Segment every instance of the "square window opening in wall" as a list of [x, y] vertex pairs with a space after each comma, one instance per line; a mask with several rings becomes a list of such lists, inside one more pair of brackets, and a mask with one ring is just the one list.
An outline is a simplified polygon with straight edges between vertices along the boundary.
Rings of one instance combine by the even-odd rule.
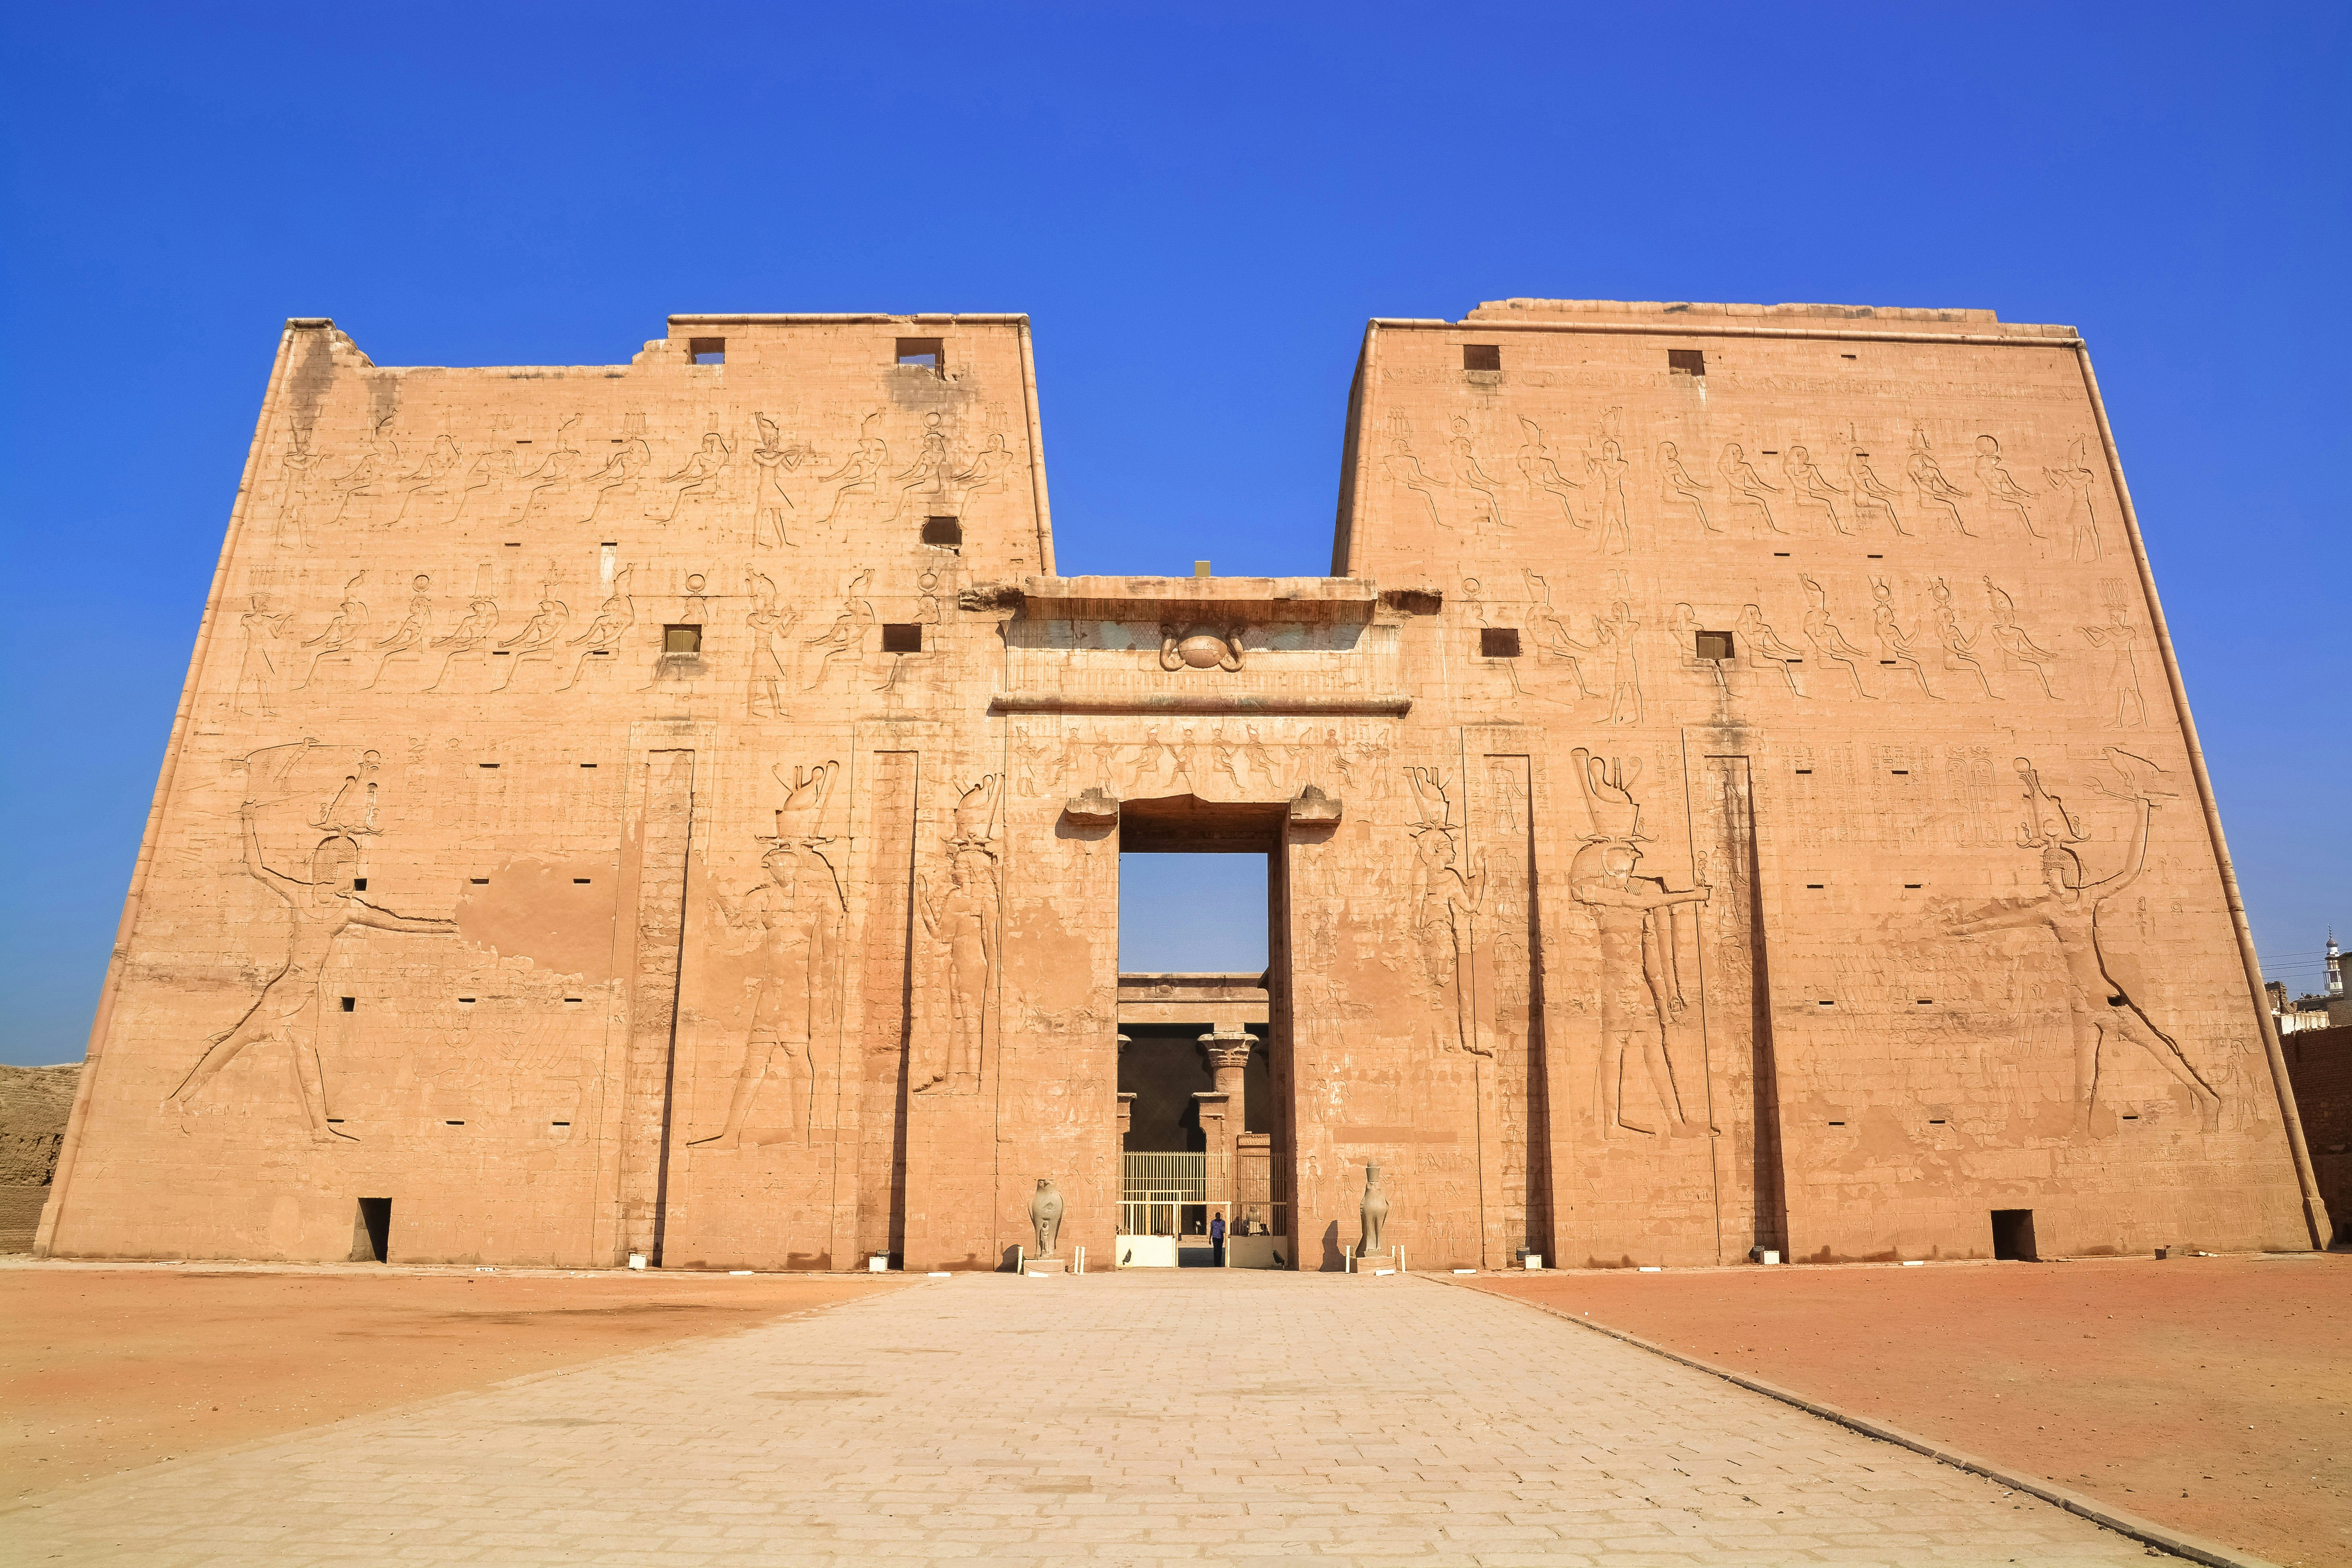
[[1693, 349], [1668, 349], [1667, 355], [1670, 373], [1703, 377], [1706, 374], [1704, 351]]
[[1696, 652], [1698, 658], [1719, 661], [1731, 659], [1734, 656], [1733, 635], [1727, 632], [1700, 630], [1696, 632]]
[[723, 364], [726, 357], [726, 339], [722, 337], [695, 337], [689, 339], [689, 350], [694, 364]]
[[670, 624], [664, 626], [663, 651], [665, 655], [696, 655], [701, 651], [702, 626], [698, 624]]
[[900, 366], [909, 366], [929, 369], [938, 373], [944, 372], [943, 340], [936, 337], [900, 337], [896, 340], [896, 363]]
[[341, 1010], [345, 1013], [352, 1013], [355, 1011], [356, 997], [345, 995], [340, 998]]
[[923, 650], [923, 626], [919, 623], [908, 624], [885, 624], [882, 627], [882, 650], [887, 653], [899, 654], [919, 653]]
[[960, 519], [950, 516], [928, 516], [922, 526], [921, 542], [928, 545], [959, 550], [963, 540]]
[[1997, 1260], [2038, 1261], [2033, 1226], [2033, 1211], [2027, 1209], [1990, 1210], [1994, 1256]]
[[1486, 627], [1480, 630], [1480, 652], [1482, 657], [1498, 658], [1516, 658], [1521, 654], [1519, 629]]
[[352, 890], [362, 892], [366, 890], [368, 886], [368, 879], [364, 877], [352, 879]]
[[1499, 344], [1465, 344], [1462, 349], [1463, 358], [1463, 369], [1467, 372], [1498, 373], [1501, 369]]

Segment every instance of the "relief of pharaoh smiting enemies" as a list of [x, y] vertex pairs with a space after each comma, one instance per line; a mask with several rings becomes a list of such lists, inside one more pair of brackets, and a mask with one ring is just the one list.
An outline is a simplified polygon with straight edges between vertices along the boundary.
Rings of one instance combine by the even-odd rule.
[[2127, 989], [2121, 973], [2138, 965], [2113, 945], [2120, 914], [2107, 911], [2147, 870], [2149, 846], [2159, 809], [2180, 794], [2170, 774], [2145, 759], [2109, 746], [2093, 786], [2129, 805], [2130, 840], [2105, 876], [2095, 876], [2084, 848], [2095, 835], [2044, 783], [2032, 761], [2018, 757], [2014, 766], [2024, 787], [2018, 849], [2039, 854], [2041, 890], [1949, 912], [1946, 931], [1962, 937], [2008, 931], [2042, 933], [2054, 945], [2055, 980], [2063, 996], [2074, 1061], [2073, 1112], [2077, 1132], [2090, 1131], [2103, 1077], [2116, 1072], [2115, 1047], [2128, 1045], [2171, 1077], [2194, 1100], [2204, 1131], [2218, 1131], [2222, 1102], [2210, 1068], [2200, 1065], [2155, 1018], [2155, 1000], [2143, 986]]
[[164, 1103], [186, 1126], [213, 1079], [255, 1046], [281, 1047], [289, 1060], [291, 1096], [314, 1142], [353, 1138], [329, 1111], [324, 1051], [329, 1021], [342, 1012], [341, 997], [329, 994], [329, 968], [341, 942], [372, 932], [433, 937], [454, 935], [458, 928], [452, 919], [400, 913], [370, 898], [359, 871], [367, 858], [362, 845], [378, 834], [380, 754], [322, 747], [309, 739], [261, 749], [236, 760], [240, 870], [268, 895], [253, 908], [257, 919], [283, 922], [283, 942], [265, 963], [261, 985], [234, 1023], [207, 1038]]

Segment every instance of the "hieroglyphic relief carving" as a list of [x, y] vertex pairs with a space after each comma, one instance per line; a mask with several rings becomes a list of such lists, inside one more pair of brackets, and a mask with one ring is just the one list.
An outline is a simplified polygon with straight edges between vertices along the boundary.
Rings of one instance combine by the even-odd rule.
[[1676, 442], [1662, 441], [1657, 451], [1661, 478], [1660, 500], [1670, 505], [1677, 501], [1689, 505], [1705, 532], [1722, 532], [1723, 529], [1709, 519], [1704, 497], [1712, 493], [1713, 487], [1697, 480], [1690, 474], [1680, 458]]
[[1991, 616], [1988, 628], [1997, 647], [2011, 658], [2033, 670], [2051, 700], [2058, 700], [2049, 676], [2049, 667], [2055, 662], [2055, 654], [2039, 647], [2017, 621], [2014, 600], [1987, 576], [1982, 579], [1987, 588]]
[[1003, 432], [992, 432], [969, 463], [947, 472], [941, 484], [940, 500], [945, 515], [966, 515], [976, 494], [1005, 491], [1017, 460]]
[[662, 478], [659, 483], [670, 489], [667, 504], [646, 508], [644, 517], [665, 523], [674, 521], [689, 498], [699, 501], [714, 497], [734, 450], [716, 429], [705, 432], [698, 449], [678, 470]]
[[622, 638], [635, 624], [634, 598], [627, 592], [628, 580], [635, 567], [623, 567], [614, 578], [611, 593], [601, 604], [589, 626], [582, 634], [568, 640], [567, 646], [581, 648], [570, 677], [555, 689], [563, 691], [576, 685], [593, 658], [614, 657]]
[[294, 689], [306, 689], [317, 675], [320, 665], [330, 658], [350, 658], [354, 656], [345, 651], [354, 641], [362, 639], [368, 621], [368, 606], [355, 597], [355, 590], [369, 574], [363, 570], [346, 582], [341, 600], [325, 629], [300, 643], [303, 648], [317, 648], [301, 681], [296, 683]]
[[2070, 543], [2070, 560], [2084, 560], [2084, 547], [2087, 542], [2089, 560], [2097, 562], [2103, 550], [2095, 501], [2095, 471], [2089, 466], [2087, 437], [2076, 437], [2070, 444], [2064, 468], [2045, 468], [2044, 472], [2050, 488], [2068, 492], [2067, 512], [2062, 526]]
[[467, 614], [448, 636], [433, 641], [429, 646], [435, 649], [447, 649], [444, 662], [432, 683], [425, 688], [425, 692], [437, 690], [457, 658], [480, 650], [492, 636], [499, 623], [499, 612], [494, 600], [478, 594], [469, 602]]
[[1974, 653], [1976, 639], [1968, 635], [1958, 620], [1951, 591], [1940, 576], [1931, 585], [1930, 594], [1937, 624], [1937, 639], [1944, 650], [1941, 668], [1949, 673], [1965, 668], [1978, 677], [1987, 699], [2000, 700], [1991, 688], [1989, 677]]
[[[593, 492], [593, 500], [584, 521], [593, 523], [609, 519], [617, 522], [623, 514], [623, 510], [637, 494], [643, 476], [654, 467], [653, 452], [637, 427], [632, 429], [618, 440], [618, 448], [609, 456], [602, 469], [583, 480], [583, 488]], [[632, 421], [641, 429], [643, 416], [631, 416]]]
[[763, 414], [753, 414], [759, 439], [749, 453], [758, 468], [754, 506], [753, 536], [755, 544], [763, 542], [771, 526], [778, 547], [793, 546], [786, 529], [786, 516], [795, 509], [784, 484], [784, 477], [815, 457], [814, 449], [803, 443], [784, 441], [776, 422]]
[[231, 699], [231, 710], [241, 716], [247, 711], [243, 703], [248, 688], [253, 692], [257, 712], [263, 717], [276, 717], [276, 710], [271, 705], [272, 694], [280, 675], [281, 643], [293, 612], [271, 612], [269, 595], [257, 592], [249, 596], [249, 605], [238, 618], [243, 637], [238, 668]]
[[[780, 644], [797, 622], [798, 612], [782, 606], [774, 582], [764, 574], [749, 573], [751, 607], [745, 620], [752, 634], [751, 671], [747, 691], [751, 716], [782, 720], [786, 715], [781, 694], [786, 680], [784, 656]], [[762, 695], [766, 700], [766, 712], [760, 710]]]
[[1826, 591], [1811, 577], [1800, 574], [1800, 580], [1809, 604], [1803, 620], [1803, 632], [1816, 655], [1825, 661], [1844, 666], [1848, 671], [1858, 697], [1872, 699], [1874, 695], [1866, 689], [1859, 674], [1861, 663], [1867, 656], [1849, 643], [1828, 614]]
[[1997, 439], [1989, 434], [1977, 437], [1974, 468], [1990, 504], [2012, 510], [2034, 539], [2045, 538], [2034, 525], [2030, 506], [2040, 499], [2017, 483], [2007, 468]]
[[1933, 457], [1924, 427], [1915, 427], [1910, 453], [1906, 460], [1906, 475], [1919, 497], [1922, 506], [1931, 514], [1940, 510], [1960, 533], [1973, 537], [1956, 503], [1958, 500], [1970, 493], [1949, 483]]
[[2084, 626], [2077, 628], [2095, 648], [2105, 650], [2110, 655], [2102, 700], [2111, 705], [2110, 727], [2129, 728], [2146, 724], [2147, 709], [2140, 688], [2137, 661], [2137, 629], [2130, 624], [2130, 590], [2122, 581], [2112, 581], [2105, 584], [2108, 622], [2099, 626]]
[[893, 489], [888, 508], [880, 521], [893, 521], [906, 511], [909, 499], [927, 494], [930, 502], [918, 500], [917, 504], [927, 514], [934, 502], [942, 501], [952, 467], [950, 443], [939, 413], [933, 412], [925, 415], [925, 424], [913, 461], [907, 468], [891, 476]]
[[1639, 681], [1639, 636], [1642, 624], [1633, 616], [1629, 604], [1622, 600], [1615, 602], [1606, 620], [1596, 617], [1595, 629], [1600, 644], [1611, 656], [1610, 710], [1607, 721], [1613, 725], [1639, 723], [1642, 717], [1642, 693]]
[[866, 630], [879, 620], [870, 601], [861, 596], [860, 590], [872, 579], [873, 570], [861, 568], [847, 584], [842, 610], [830, 628], [803, 641], [804, 647], [824, 648], [815, 659], [815, 668], [804, 689], [816, 690], [837, 665], [853, 677], [863, 658]]
[[1400, 414], [1391, 420], [1390, 450], [1384, 462], [1392, 480], [1421, 500], [1434, 525], [1451, 530], [1437, 502], [1437, 490], [1449, 488], [1447, 481], [1427, 473], [1409, 445], [1410, 425]]
[[1803, 445], [1792, 445], [1782, 459], [1782, 472], [1795, 502], [1817, 506], [1823, 510], [1832, 529], [1843, 535], [1853, 531], [1840, 519], [1836, 503], [1846, 497], [1846, 491], [1830, 483]]
[[1491, 1047], [1482, 1040], [1470, 983], [1474, 955], [1475, 919], [1484, 903], [1487, 881], [1485, 856], [1479, 854], [1466, 870], [1461, 865], [1452, 804], [1437, 769], [1408, 766], [1404, 771], [1421, 820], [1412, 830], [1415, 858], [1414, 886], [1411, 908], [1412, 930], [1434, 1007], [1452, 1014], [1448, 1047], [1477, 1055], [1491, 1055]]
[[1871, 580], [1874, 603], [1873, 616], [1874, 635], [1883, 654], [1879, 663], [1907, 668], [1917, 679], [1922, 694], [1933, 700], [1937, 697], [1927, 683], [1924, 665], [1899, 625], [1893, 603], [1891, 584], [1874, 577]]
[[2098, 786], [2110, 795], [2130, 796], [2137, 809], [2132, 843], [2120, 869], [2097, 882], [2087, 882], [2081, 857], [2072, 846], [2087, 841], [2080, 824], [2058, 798], [2045, 791], [2034, 764], [2021, 756], [2014, 764], [2026, 787], [2021, 847], [2040, 849], [2045, 893], [2000, 900], [1965, 914], [1954, 913], [1947, 928], [1955, 936], [2038, 927], [2048, 931], [2058, 946], [2074, 1054], [2074, 1110], [2077, 1133], [2090, 1131], [2104, 1047], [2110, 1037], [2137, 1046], [2188, 1089], [2198, 1104], [2204, 1132], [2220, 1129], [2221, 1097], [2175, 1039], [2156, 1027], [2147, 1013], [2115, 977], [2115, 960], [2101, 947], [2100, 908], [2137, 881], [2146, 867], [2161, 771], [2144, 760], [2108, 748], [2107, 758], [2125, 787]]
[[943, 951], [950, 1016], [943, 1059], [931, 1056], [910, 1071], [909, 1089], [918, 1093], [943, 1085], [949, 1093], [977, 1091], [980, 1073], [992, 1058], [995, 957], [995, 919], [1000, 899], [1000, 874], [992, 841], [997, 778], [989, 774], [961, 792], [953, 814], [954, 836], [947, 842], [950, 884], [943, 897], [934, 898], [928, 878], [917, 874], [917, 902], [926, 932]]
[[353, 500], [376, 499], [396, 493], [400, 473], [399, 447], [387, 433], [393, 416], [386, 415], [373, 425], [368, 447], [351, 468], [334, 479], [333, 486], [338, 497], [336, 510], [327, 521], [331, 524], [341, 522], [351, 510]]
[[518, 521], [523, 525], [559, 525], [574, 520], [565, 515], [569, 509], [569, 496], [574, 483], [573, 466], [583, 454], [572, 444], [575, 427], [581, 421], [581, 415], [573, 414], [561, 422], [551, 449], [533, 468], [518, 477], [530, 480]]
[[[216, 1034], [164, 1104], [167, 1110], [185, 1116], [204, 1085], [249, 1047], [266, 1043], [282, 1044], [289, 1053], [297, 1097], [314, 1142], [328, 1143], [350, 1137], [330, 1122], [318, 1038], [325, 1007], [325, 969], [337, 940], [353, 926], [411, 934], [453, 934], [458, 928], [451, 919], [403, 916], [373, 904], [352, 886], [351, 871], [362, 860], [357, 835], [374, 832], [374, 773], [381, 763], [373, 751], [365, 752], [309, 827], [322, 834], [310, 852], [307, 879], [291, 876], [268, 867], [258, 837], [257, 816], [285, 799], [246, 799], [239, 807], [243, 869], [285, 905], [290, 920], [284, 959], [243, 1016], [228, 1029]], [[283, 788], [296, 763], [314, 745], [310, 740], [253, 752], [240, 761], [249, 778]], [[271, 752], [293, 753], [261, 763]]]
[[1500, 484], [1482, 469], [1472, 440], [1470, 421], [1456, 416], [1452, 422], [1454, 434], [1449, 441], [1454, 482], [1478, 499], [1472, 502], [1473, 514], [1468, 521], [1473, 528], [1488, 521], [1500, 530], [1511, 527], [1505, 515]]
[[839, 468], [817, 479], [818, 487], [831, 487], [831, 498], [817, 526], [830, 526], [839, 515], [844, 502], [853, 496], [876, 496], [888, 459], [887, 441], [867, 432], [884, 412], [878, 408], [860, 421], [856, 444]]
[[1727, 443], [1717, 465], [1718, 470], [1725, 476], [1729, 491], [1761, 514], [1768, 528], [1774, 533], [1785, 533], [1772, 515], [1769, 498], [1782, 493], [1779, 487], [1772, 486], [1758, 474], [1739, 443]]
[[379, 664], [362, 689], [373, 689], [394, 658], [414, 653], [421, 661], [429, 640], [432, 603], [430, 595], [431, 582], [429, 574], [418, 574], [412, 580], [412, 592], [404, 618], [392, 636], [374, 644], [380, 654]]
[[[691, 1146], [721, 1150], [806, 1135], [814, 1121], [816, 1044], [830, 1037], [838, 1005], [840, 950], [848, 903], [837, 870], [825, 850], [824, 814], [842, 765], [832, 759], [813, 766], [773, 769], [788, 795], [775, 815], [777, 830], [761, 861], [766, 879], [732, 899], [720, 892], [715, 900], [723, 923], [751, 935], [758, 962], [746, 984], [751, 990], [751, 1022], [724, 1123], [719, 1131], [692, 1141]], [[766, 1129], [751, 1121], [762, 1086], [772, 1076], [782, 1084], [782, 1127]]]
[[1603, 554], [1625, 553], [1632, 545], [1625, 481], [1631, 464], [1623, 458], [1622, 445], [1614, 439], [1603, 439], [1599, 457], [1591, 460], [1601, 485], [1601, 534], [1598, 546]]
[[1760, 658], [1782, 674], [1792, 696], [1803, 696], [1803, 691], [1796, 678], [1795, 667], [1803, 663], [1803, 652], [1780, 638], [1762, 615], [1759, 605], [1750, 603], [1744, 605], [1734, 626], [1735, 650], [1752, 670]]
[[392, 521], [434, 526], [446, 521], [462, 501], [463, 493], [452, 480], [464, 458], [454, 438], [445, 431], [430, 444], [416, 467], [399, 478], [395, 486], [403, 494], [402, 505]]
[[1698, 633], [1704, 628], [1693, 607], [1688, 602], [1676, 603], [1672, 618], [1669, 640], [1678, 652], [1679, 663], [1685, 672], [1708, 678], [1719, 691], [1728, 695], [1729, 689], [1721, 660], [1700, 658], [1696, 651]]
[[1871, 454], [1855, 447], [1849, 448], [1847, 474], [1853, 507], [1858, 525], [1865, 514], [1874, 511], [1882, 512], [1898, 535], [1910, 536], [1895, 504], [1898, 492], [1877, 476], [1870, 462]]
[[568, 605], [551, 596], [552, 582], [544, 584], [534, 613], [515, 637], [500, 643], [498, 647], [511, 659], [504, 676], [494, 690], [503, 691], [510, 688], [520, 667], [527, 659], [544, 658], [551, 662], [556, 657], [555, 646], [569, 618]]
[[1654, 1135], [1657, 1130], [1630, 1117], [1624, 1089], [1625, 1058], [1635, 1053], [1674, 1135], [1703, 1133], [1706, 1122], [1690, 1116], [1679, 1091], [1669, 1046], [1686, 1006], [1680, 980], [1674, 918], [1678, 906], [1706, 902], [1713, 889], [1706, 885], [1670, 893], [1662, 879], [1632, 876], [1642, 856], [1638, 804], [1630, 793], [1640, 773], [1639, 763], [1605, 763], [1579, 747], [1571, 757], [1595, 826], [1570, 864], [1571, 895], [1592, 910], [1598, 927], [1601, 977], [1602, 1047], [1597, 1105], [1603, 1137], [1620, 1129]]
[[307, 552], [311, 546], [304, 525], [321, 504], [320, 489], [332, 489], [322, 484], [322, 454], [310, 446], [310, 432], [299, 426], [291, 431], [280, 460], [283, 472], [275, 539], [276, 546]]
[[1553, 606], [1549, 582], [1530, 569], [1521, 569], [1535, 593], [1538, 603], [1530, 608], [1531, 628], [1537, 632], [1537, 649], [1539, 660], [1548, 658], [1566, 664], [1577, 683], [1580, 698], [1599, 697], [1586, 679], [1580, 659], [1596, 652], [1595, 645], [1580, 642], [1570, 635], [1569, 625], [1561, 613]]
[[1528, 437], [1517, 452], [1517, 464], [1532, 487], [1558, 501], [1565, 520], [1579, 530], [1590, 525], [1577, 516], [1571, 493], [1583, 488], [1580, 481], [1569, 479], [1559, 468], [1555, 455], [1547, 444], [1540, 426], [1533, 419], [1522, 416], [1519, 421]]

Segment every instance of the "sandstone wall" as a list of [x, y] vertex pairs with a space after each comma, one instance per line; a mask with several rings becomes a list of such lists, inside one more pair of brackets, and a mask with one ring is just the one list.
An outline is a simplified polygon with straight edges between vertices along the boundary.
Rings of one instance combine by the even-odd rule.
[[293, 323], [273, 374], [131, 892], [43, 1242], [54, 1254], [337, 1258], [370, 1251], [359, 1200], [389, 1199], [393, 1258], [706, 1267], [1002, 1267], [1042, 1177], [1066, 1195], [1065, 1239], [1108, 1257], [1118, 1215], [1118, 852], [1223, 847], [1269, 855], [1265, 1168], [1304, 1267], [1337, 1267], [1373, 1163], [1412, 1263], [1716, 1263], [1764, 1245], [1803, 1258], [1985, 1254], [1994, 1209], [2031, 1208], [2043, 1252], [2308, 1244], [2305, 1201], [2151, 599], [2073, 334], [1968, 312], [1747, 311], [1509, 301], [1461, 322], [1375, 323], [1352, 392], [1333, 578], [1057, 577], [1024, 319], [684, 317], [625, 366], [378, 368], [327, 322]]
[[48, 1067], [0, 1066], [0, 1252], [30, 1251], [51, 1184], [80, 1071], [80, 1063]]

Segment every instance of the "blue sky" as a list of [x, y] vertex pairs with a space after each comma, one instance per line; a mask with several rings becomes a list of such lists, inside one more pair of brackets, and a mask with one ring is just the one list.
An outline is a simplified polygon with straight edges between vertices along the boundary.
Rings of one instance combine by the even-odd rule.
[[[1326, 571], [1346, 383], [1367, 316], [1447, 316], [1508, 295], [1992, 307], [2006, 320], [2074, 322], [2091, 342], [2183, 661], [2262, 952], [2303, 984], [2326, 924], [2352, 936], [2346, 681], [2352, 602], [2347, 528], [2347, 9], [2332, 5], [1955, 6], [512, 5], [15, 6], [1, 22], [0, 500], [16, 609], [5, 621], [8, 835], [0, 899], [0, 1059], [48, 1062], [79, 1057], [202, 602], [282, 318], [331, 314], [379, 363], [611, 363], [687, 310], [1024, 310], [1034, 316], [1062, 569], [1311, 574]], [[1154, 967], [1225, 967], [1230, 901], [1199, 882], [1165, 899]]]

